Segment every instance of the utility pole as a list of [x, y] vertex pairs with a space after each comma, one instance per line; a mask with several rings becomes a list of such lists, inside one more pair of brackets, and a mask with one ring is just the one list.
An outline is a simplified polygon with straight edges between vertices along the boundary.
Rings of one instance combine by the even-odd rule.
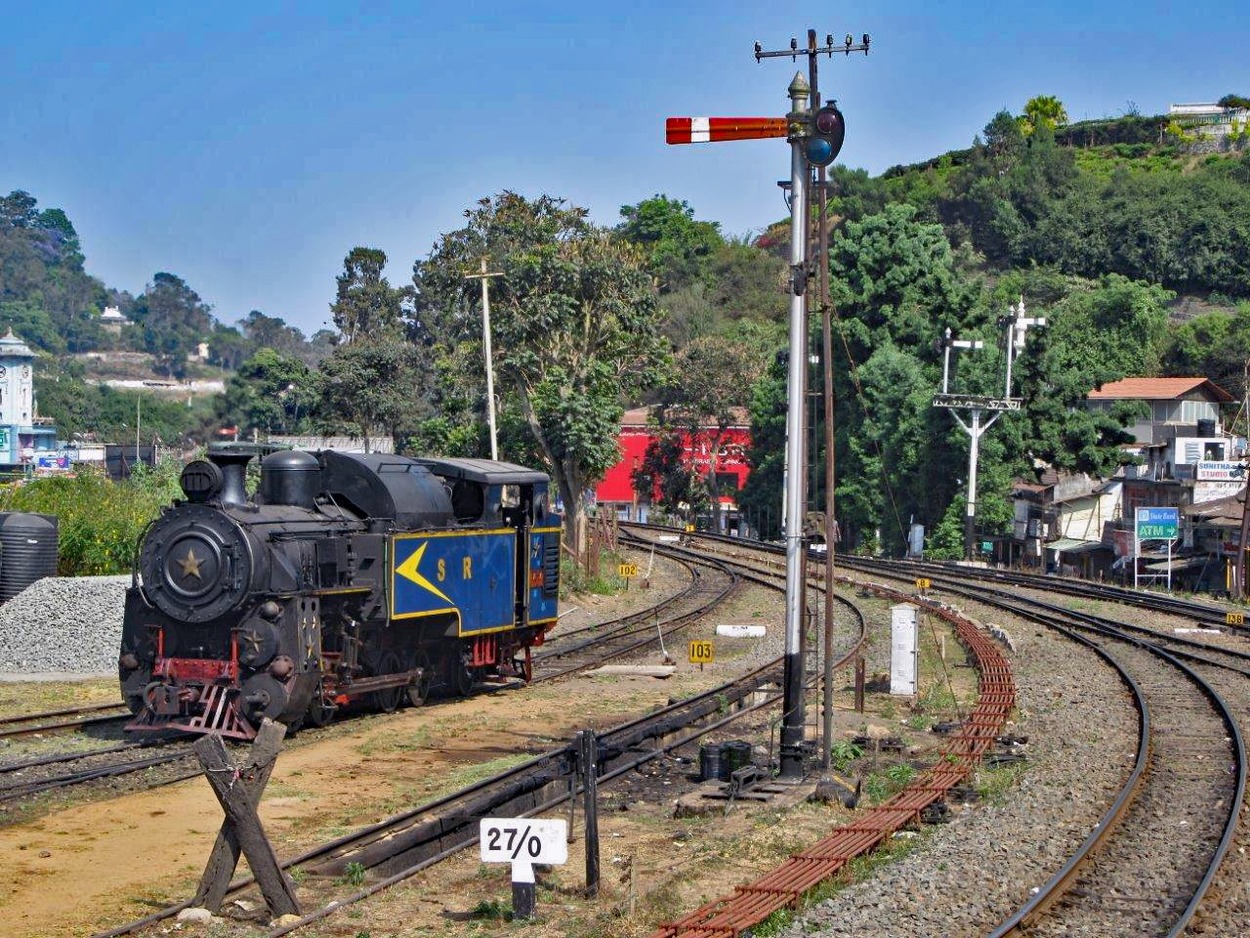
[[[951, 349], [980, 350], [985, 344], [979, 340], [953, 340], [949, 327], [939, 342], [944, 354], [943, 363], [942, 392], [933, 398], [932, 406], [950, 409], [955, 420], [970, 438], [968, 485], [964, 532], [964, 551], [966, 561], [975, 557], [975, 528], [979, 439], [1005, 411], [1019, 411], [1022, 403], [1021, 399], [1011, 397], [1011, 368], [1016, 351], [1023, 348], [1027, 329], [1031, 326], [1045, 326], [1045, 318], [1030, 319], [1024, 316], [1024, 305], [1022, 297], [1018, 307], [1009, 307], [1012, 315], [1004, 321], [1007, 331], [1006, 360], [1006, 394], [1004, 398], [975, 395], [951, 394], [949, 388]], [[963, 408], [970, 411], [970, 422], [965, 422], [956, 411]], [[993, 415], [983, 424], [982, 416], [987, 411]]]
[[790, 306], [784, 499], [784, 531], [786, 547], [786, 598], [783, 706], [780, 753], [780, 776], [794, 782], [803, 777], [804, 693], [803, 590], [806, 568], [802, 524], [806, 484], [806, 467], [803, 460], [806, 375], [806, 293], [810, 272], [807, 244], [809, 176], [812, 168], [828, 166], [839, 154], [845, 135], [844, 117], [836, 105], [808, 106], [811, 99], [819, 101], [814, 60], [821, 54], [868, 52], [870, 38], [865, 34], [858, 45], [849, 34], [843, 44], [835, 46], [829, 34], [824, 47], [817, 46], [814, 30], [808, 32], [808, 47], [800, 53], [797, 40], [792, 37], [789, 50], [764, 52], [760, 43], [755, 43], [755, 59], [808, 56], [811, 78], [796, 73], [788, 88], [792, 108], [785, 118], [669, 118], [666, 122], [666, 141], [671, 144], [725, 141], [784, 136], [791, 145], [790, 204], [791, 211]]
[[475, 274], [466, 274], [464, 279], [479, 279], [481, 283], [483, 318], [483, 342], [486, 373], [488, 420], [490, 434], [491, 460], [498, 460], [498, 453], [493, 373], [492, 339], [491, 332], [488, 281], [491, 277], [503, 276], [503, 272], [489, 272], [486, 256], [480, 259], [480, 272]]

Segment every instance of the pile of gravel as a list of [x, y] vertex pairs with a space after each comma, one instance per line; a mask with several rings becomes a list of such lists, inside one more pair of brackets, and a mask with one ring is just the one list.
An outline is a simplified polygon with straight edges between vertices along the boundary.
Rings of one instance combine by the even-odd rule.
[[55, 673], [94, 674], [115, 672], [121, 636], [125, 591], [132, 581], [129, 575], [83, 577], [51, 577], [38, 580], [22, 592], [0, 606], [0, 674], [32, 674]]

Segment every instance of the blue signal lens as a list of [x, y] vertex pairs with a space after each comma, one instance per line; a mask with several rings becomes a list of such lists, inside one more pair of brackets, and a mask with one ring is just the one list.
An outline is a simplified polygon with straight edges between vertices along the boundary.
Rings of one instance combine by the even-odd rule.
[[832, 162], [836, 154], [831, 142], [827, 139], [820, 137], [807, 138], [805, 146], [805, 155], [808, 162], [816, 166], [827, 166]]

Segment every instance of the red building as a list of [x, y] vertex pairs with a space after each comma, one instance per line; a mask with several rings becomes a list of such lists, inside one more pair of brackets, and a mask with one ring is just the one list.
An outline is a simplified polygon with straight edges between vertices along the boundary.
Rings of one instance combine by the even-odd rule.
[[[653, 493], [636, 492], [632, 474], [643, 462], [648, 446], [659, 437], [656, 425], [647, 423], [653, 408], [635, 408], [623, 414], [618, 439], [622, 459], [609, 469], [595, 490], [595, 505], [613, 509], [622, 520], [646, 521]], [[721, 492], [738, 492], [750, 473], [745, 453], [750, 441], [748, 416], [746, 410], [736, 410], [734, 423], [721, 434], [716, 426], [705, 427], [695, 434], [683, 433], [684, 458], [704, 479], [714, 465]], [[737, 500], [734, 494], [722, 494], [720, 498], [721, 514], [729, 528], [736, 528]], [[716, 444], [715, 459], [711, 451]]]

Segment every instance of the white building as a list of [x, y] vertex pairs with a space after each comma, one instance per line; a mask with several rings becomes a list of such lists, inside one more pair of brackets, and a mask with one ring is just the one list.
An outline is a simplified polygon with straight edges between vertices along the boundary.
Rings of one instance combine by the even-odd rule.
[[36, 417], [33, 382], [33, 363], [36, 356], [11, 329], [0, 341], [0, 466], [17, 467], [34, 467], [39, 456], [55, 452], [56, 430], [49, 419]]

